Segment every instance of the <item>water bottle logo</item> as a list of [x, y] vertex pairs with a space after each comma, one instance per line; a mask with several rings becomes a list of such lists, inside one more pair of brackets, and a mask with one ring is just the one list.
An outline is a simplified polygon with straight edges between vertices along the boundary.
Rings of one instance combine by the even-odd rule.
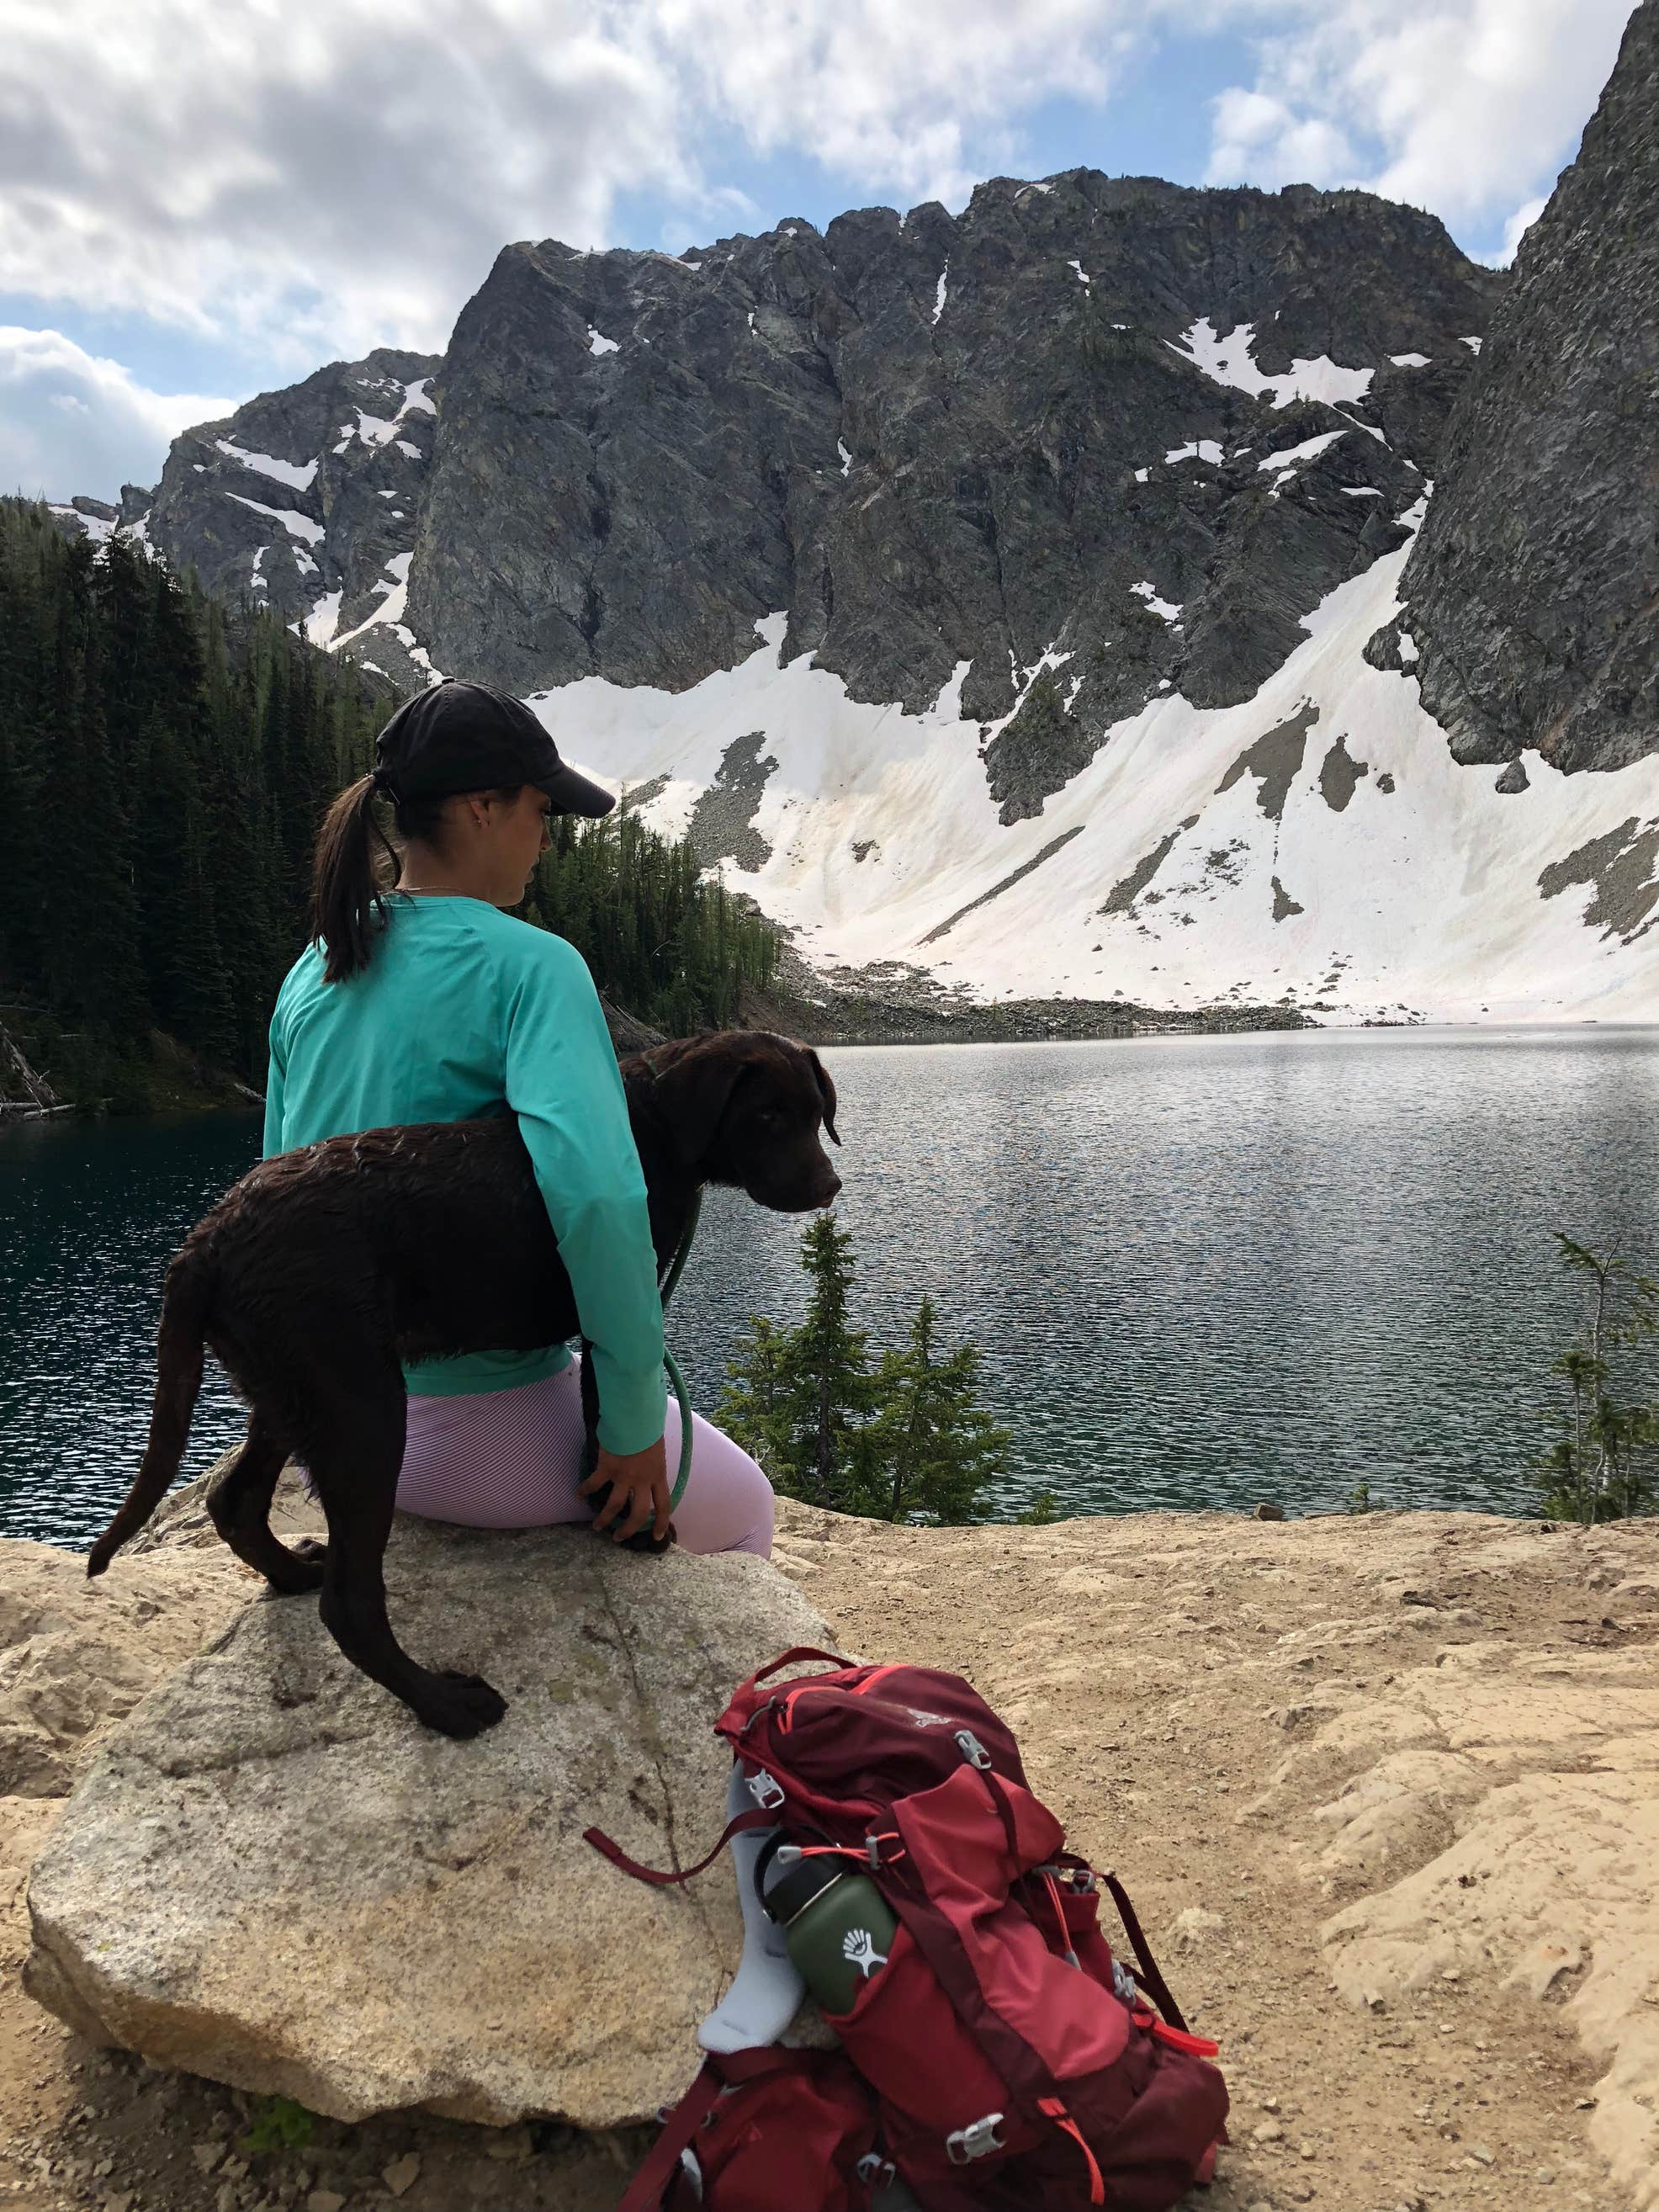
[[843, 1942], [843, 1954], [848, 1961], [861, 1968], [865, 1980], [872, 1978], [877, 1970], [888, 1963], [887, 1956], [878, 1952], [870, 1931], [856, 1928], [847, 1934]]

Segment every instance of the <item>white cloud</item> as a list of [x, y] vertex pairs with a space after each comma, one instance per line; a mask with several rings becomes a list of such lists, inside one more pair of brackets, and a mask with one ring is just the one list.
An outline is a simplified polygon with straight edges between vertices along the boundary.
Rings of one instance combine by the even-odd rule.
[[154, 482], [170, 441], [184, 428], [227, 412], [233, 401], [197, 394], [161, 395], [144, 388], [118, 362], [91, 355], [58, 331], [0, 325], [0, 489], [58, 498], [82, 490], [112, 499], [121, 481]]
[[1210, 181], [1248, 182], [1276, 186], [1285, 182], [1348, 179], [1357, 171], [1357, 159], [1345, 132], [1331, 120], [1298, 113], [1283, 99], [1256, 89], [1231, 88], [1213, 102], [1214, 125]]
[[1295, 0], [1257, 41], [1255, 83], [1227, 89], [1216, 100], [1209, 182], [1363, 184], [1389, 198], [1431, 209], [1455, 229], [1510, 219], [1515, 236], [1538, 208], [1575, 147], [1611, 68], [1632, 0]]
[[974, 183], [1012, 159], [1021, 113], [1053, 95], [1103, 103], [1119, 63], [1148, 21], [1163, 12], [1163, 0], [659, 0], [633, 12], [637, 36], [704, 112], [719, 112], [757, 152], [804, 151], [851, 184], [893, 196], [902, 206], [930, 198], [959, 206]]
[[1514, 259], [1522, 236], [1542, 212], [1547, 202], [1544, 195], [1536, 195], [1515, 210], [1507, 220], [1501, 247], [1493, 258], [1496, 266], [1508, 266]]
[[292, 0], [279, 7], [225, 6], [221, 0], [158, 0], [113, 14], [102, 0], [61, 0], [59, 6], [12, 11], [0, 100], [0, 290], [125, 312], [268, 349], [275, 368], [295, 370], [380, 343], [441, 347], [458, 307], [507, 240], [557, 234], [577, 245], [602, 240], [622, 189], [696, 197], [675, 86], [659, 62], [604, 28], [606, 10], [567, 0]]

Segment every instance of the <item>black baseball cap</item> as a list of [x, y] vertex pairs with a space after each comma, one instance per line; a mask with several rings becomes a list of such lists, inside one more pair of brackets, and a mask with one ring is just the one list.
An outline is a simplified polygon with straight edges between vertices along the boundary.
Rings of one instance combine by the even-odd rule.
[[397, 798], [434, 798], [469, 791], [530, 785], [546, 791], [556, 811], [596, 817], [608, 813], [617, 805], [614, 796], [563, 762], [553, 740], [534, 713], [520, 701], [482, 684], [447, 678], [408, 701], [389, 719], [377, 738], [374, 781]]

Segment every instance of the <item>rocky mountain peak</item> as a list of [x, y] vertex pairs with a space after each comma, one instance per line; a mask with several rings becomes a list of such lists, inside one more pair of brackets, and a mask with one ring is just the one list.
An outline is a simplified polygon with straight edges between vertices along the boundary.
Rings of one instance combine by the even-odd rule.
[[1359, 192], [1207, 191], [1079, 168], [1046, 180], [988, 179], [957, 216], [938, 204], [848, 211], [822, 232], [801, 217], [681, 252], [585, 252], [553, 239], [508, 245], [461, 314], [444, 358], [380, 351], [258, 399], [177, 440], [148, 517], [154, 542], [218, 590], [258, 596], [311, 635], [409, 684], [440, 667], [532, 692], [592, 674], [680, 690], [749, 653], [757, 619], [783, 612], [787, 648], [844, 678], [851, 697], [927, 706], [961, 675], [961, 707], [987, 729], [986, 771], [1006, 820], [1036, 811], [1114, 721], [1163, 690], [1213, 704], [1245, 696], [1292, 647], [1318, 598], [1389, 544], [1414, 501], [1503, 280], [1463, 258], [1433, 218]]
[[[1373, 559], [1412, 504], [1503, 281], [1464, 259], [1434, 219], [1358, 192], [1204, 191], [1080, 169], [1042, 182], [990, 179], [957, 217], [939, 205], [849, 211], [820, 234], [802, 220], [672, 255], [577, 252], [556, 240], [508, 247], [459, 319], [441, 382], [443, 418], [410, 587], [410, 620], [438, 665], [532, 692], [591, 674], [679, 690], [750, 652], [756, 620], [786, 613], [785, 655], [810, 653], [859, 699], [929, 706], [962, 670], [963, 711], [1003, 728], [986, 759], [1006, 819], [1032, 812], [1115, 720], [1163, 689], [1210, 704], [1246, 696], [1301, 635], [1300, 621], [1334, 582]], [[1059, 708], [1040, 673], [1066, 668]]]
[[1404, 575], [1405, 624], [1418, 643], [1422, 700], [1446, 731], [1459, 762], [1502, 763], [1534, 747], [1561, 769], [1613, 769], [1659, 750], [1659, 0], [1644, 0], [1631, 17], [1614, 70], [1574, 161], [1520, 246], [1511, 285], [1449, 431], [1426, 520]]
[[405, 684], [425, 681], [413, 635], [402, 635], [403, 602], [434, 440], [436, 403], [430, 391], [442, 357], [380, 348], [358, 362], [330, 364], [295, 386], [259, 395], [221, 421], [198, 425], [174, 441], [158, 488], [144, 510], [151, 542], [172, 561], [193, 565], [208, 589], [231, 599], [245, 596], [272, 608], [319, 644], [337, 643], [356, 631], [362, 660]]

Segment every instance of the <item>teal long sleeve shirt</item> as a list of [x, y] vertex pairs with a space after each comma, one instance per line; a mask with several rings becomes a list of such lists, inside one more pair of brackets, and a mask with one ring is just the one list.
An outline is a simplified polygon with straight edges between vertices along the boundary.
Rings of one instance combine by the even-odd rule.
[[[265, 1156], [367, 1128], [513, 1112], [516, 1116], [571, 1285], [599, 1390], [599, 1442], [618, 1455], [643, 1449], [663, 1435], [665, 1407], [662, 1319], [645, 1187], [615, 1054], [592, 977], [580, 955], [566, 941], [469, 896], [429, 895], [394, 897], [366, 969], [340, 984], [325, 982], [321, 952], [309, 945], [285, 977], [272, 1018], [264, 1146]], [[540, 1379], [569, 1364], [569, 1349], [558, 1345], [534, 1352], [489, 1351], [405, 1366], [410, 1393], [437, 1395], [493, 1391]]]

